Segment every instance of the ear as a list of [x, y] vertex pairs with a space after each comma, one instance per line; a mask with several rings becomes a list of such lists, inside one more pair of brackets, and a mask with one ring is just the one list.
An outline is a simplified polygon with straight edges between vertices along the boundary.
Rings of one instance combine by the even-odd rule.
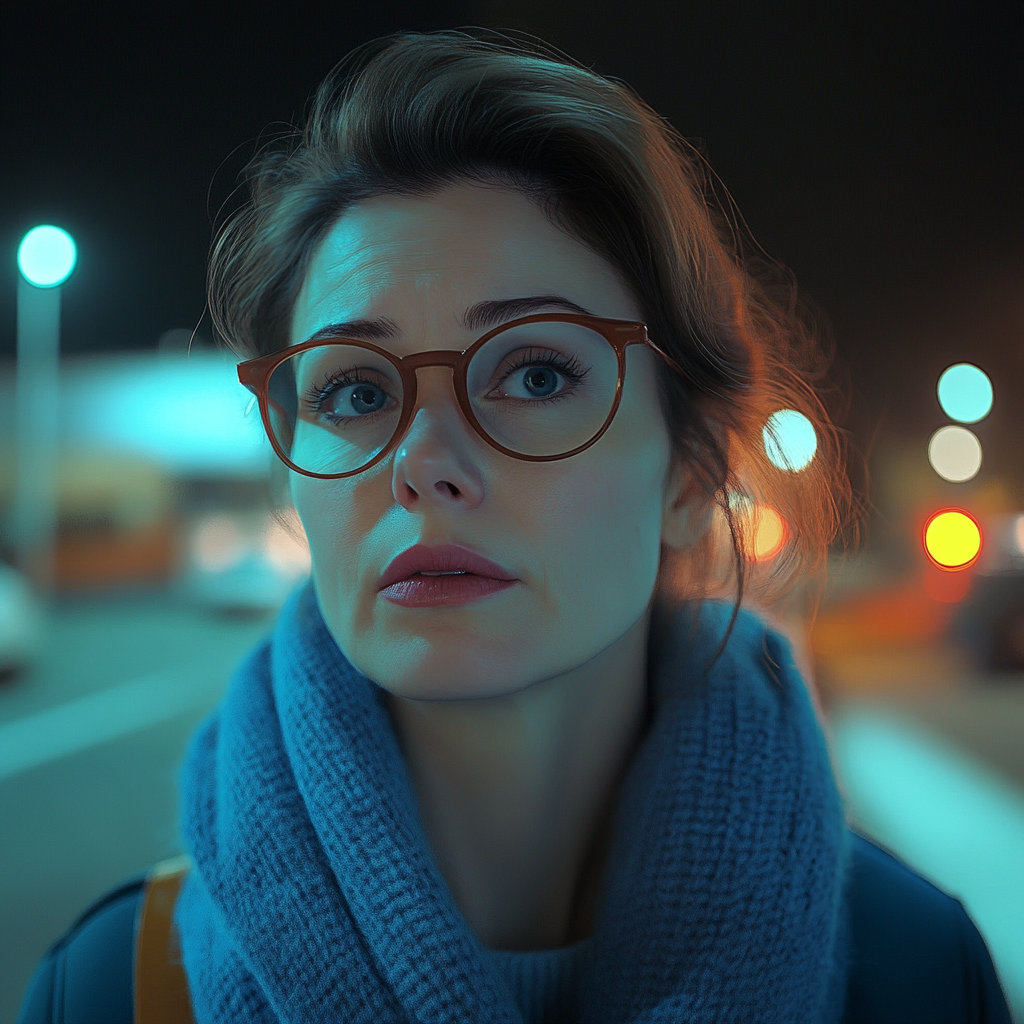
[[711, 525], [713, 506], [713, 497], [691, 465], [677, 458], [669, 473], [664, 495], [662, 515], [662, 543], [673, 550], [682, 551], [692, 547], [705, 535]]

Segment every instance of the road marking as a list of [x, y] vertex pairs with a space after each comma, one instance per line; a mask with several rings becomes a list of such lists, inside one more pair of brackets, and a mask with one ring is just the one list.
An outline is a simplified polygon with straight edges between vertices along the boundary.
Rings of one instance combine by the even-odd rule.
[[213, 706], [227, 680], [227, 668], [222, 675], [216, 671], [218, 665], [205, 662], [157, 671], [142, 677], [0, 725], [0, 780], [167, 720], [204, 703]]
[[1024, 1021], [1024, 857], [1024, 792], [976, 759], [909, 721], [879, 711], [850, 709], [835, 716], [833, 734], [842, 786], [855, 820], [927, 878], [962, 900], [987, 941], [1013, 1011]]

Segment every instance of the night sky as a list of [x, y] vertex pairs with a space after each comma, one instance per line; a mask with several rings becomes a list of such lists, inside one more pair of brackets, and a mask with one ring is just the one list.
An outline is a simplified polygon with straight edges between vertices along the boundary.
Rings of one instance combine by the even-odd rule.
[[[15, 247], [26, 228], [46, 220], [68, 227], [79, 243], [79, 267], [65, 289], [65, 352], [152, 346], [166, 329], [197, 326], [205, 334], [203, 279], [212, 221], [260, 140], [298, 121], [316, 83], [351, 46], [388, 31], [479, 24], [534, 30], [600, 72], [626, 79], [688, 138], [699, 139], [759, 243], [794, 270], [804, 290], [830, 316], [853, 399], [848, 421], [863, 448], [880, 434], [932, 430], [936, 419], [933, 382], [945, 364], [969, 358], [990, 370], [1000, 398], [1021, 393], [1024, 377], [1024, 146], [1022, 139], [1024, 4], [903, 4], [889, 12], [865, 5], [506, 2], [386, 3], [365, 4], [164, 5], [98, 12], [95, 5], [22, 7], [16, 32], [8, 22], [0, 43], [3, 155], [0, 242], [9, 271], [0, 293], [0, 355], [14, 354]], [[1024, 402], [1006, 402], [999, 447], [1006, 472], [1024, 480], [1016, 437], [1024, 435]]]

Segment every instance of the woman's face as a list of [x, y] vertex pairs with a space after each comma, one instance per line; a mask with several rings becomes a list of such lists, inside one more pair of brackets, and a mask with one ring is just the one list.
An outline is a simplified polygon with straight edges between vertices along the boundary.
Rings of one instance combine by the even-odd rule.
[[[659, 406], [654, 353], [636, 344], [627, 350], [627, 371], [620, 409], [606, 434], [586, 451], [565, 460], [534, 464], [509, 457], [488, 446], [465, 420], [454, 395], [451, 370], [436, 366], [418, 370], [418, 406], [408, 431], [390, 457], [351, 479], [322, 480], [291, 473], [291, 492], [312, 548], [313, 577], [326, 623], [342, 650], [359, 670], [394, 694], [410, 698], [449, 699], [505, 695], [578, 668], [622, 638], [647, 612], [658, 572], [662, 538], [674, 504], [669, 439]], [[583, 310], [602, 317], [641, 320], [640, 310], [613, 267], [551, 223], [532, 199], [497, 187], [457, 185], [427, 197], [384, 196], [364, 201], [342, 215], [316, 253], [294, 309], [291, 342], [299, 344], [324, 327], [354, 321], [377, 321], [383, 339], [373, 342], [402, 356], [425, 350], [464, 350], [486, 330], [466, 313], [486, 302], [545, 299], [505, 308], [503, 321], [534, 312]], [[418, 575], [409, 585], [386, 586], [384, 576], [395, 558], [413, 547], [434, 549], [450, 544], [497, 564], [507, 578], [502, 584]]]

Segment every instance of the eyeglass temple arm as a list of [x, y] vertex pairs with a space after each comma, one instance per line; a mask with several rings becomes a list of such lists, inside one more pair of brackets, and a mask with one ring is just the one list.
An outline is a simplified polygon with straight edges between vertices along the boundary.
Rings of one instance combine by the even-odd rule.
[[645, 339], [647, 345], [657, 353], [673, 371], [688, 380], [691, 379], [689, 374], [667, 353], [654, 342], [648, 335]]
[[[237, 364], [236, 370], [239, 382], [259, 400], [261, 393], [261, 386], [253, 372], [255, 368], [244, 362]], [[288, 412], [272, 399], [268, 390], [267, 395], [268, 405], [272, 406], [280, 415], [287, 416]]]

